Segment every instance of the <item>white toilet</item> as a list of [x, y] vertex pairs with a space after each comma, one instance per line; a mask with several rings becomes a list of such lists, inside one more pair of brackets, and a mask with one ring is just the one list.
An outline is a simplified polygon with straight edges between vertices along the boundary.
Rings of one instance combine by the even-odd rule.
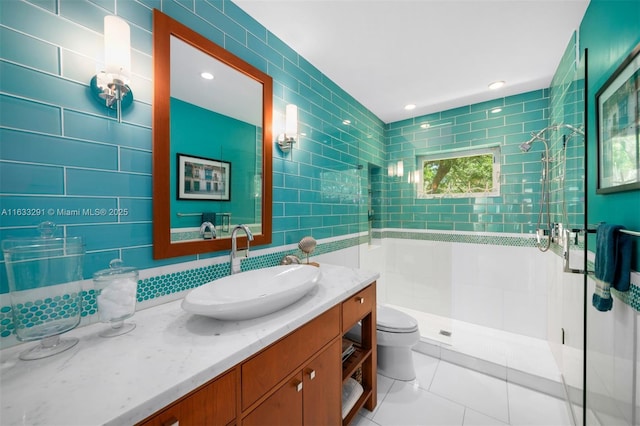
[[416, 377], [411, 349], [415, 344], [419, 342], [420, 335], [417, 321], [411, 316], [392, 308], [380, 305], [377, 305], [377, 359], [378, 373], [390, 378], [398, 380], [407, 381], [412, 380]]

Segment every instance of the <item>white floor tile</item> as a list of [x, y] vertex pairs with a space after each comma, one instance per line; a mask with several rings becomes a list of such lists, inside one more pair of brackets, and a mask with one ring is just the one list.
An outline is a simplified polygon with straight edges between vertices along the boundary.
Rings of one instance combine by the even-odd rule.
[[509, 383], [507, 386], [508, 390], [508, 395], [510, 419], [510, 424], [514, 426], [530, 425], [551, 426], [567, 426], [571, 424], [565, 401], [526, 388], [521, 386]]
[[469, 408], [468, 407], [465, 411], [463, 426], [495, 426], [506, 425], [506, 424], [494, 418], [487, 416]]
[[431, 384], [439, 363], [439, 360], [430, 356], [429, 356], [415, 352], [412, 352], [414, 361], [414, 366], [416, 373], [416, 378], [415, 382], [422, 388], [428, 390]]
[[509, 419], [509, 410], [507, 400], [507, 383], [503, 380], [498, 379], [458, 366], [441, 361], [439, 365], [429, 391], [442, 396], [481, 413], [508, 423]]
[[377, 376], [377, 406], [375, 407], [373, 413], [365, 409], [361, 409], [359, 413], [362, 416], [372, 419], [375, 414], [380, 407], [390, 389], [395, 381], [379, 374]]
[[359, 414], [354, 418], [354, 419], [351, 424], [351, 426], [379, 426], [371, 420], [366, 417]]
[[373, 417], [373, 421], [382, 426], [431, 426], [444, 426], [449, 425], [462, 426], [464, 407], [460, 405], [418, 387], [416, 383], [396, 381]]
[[403, 426], [407, 425], [434, 426], [454, 425], [461, 426], [495, 426], [506, 425], [517, 426], [530, 425], [553, 426], [570, 426], [570, 420], [566, 405], [563, 400], [511, 383], [420, 353], [414, 352], [413, 356], [416, 372], [416, 380], [409, 382], [397, 381], [378, 374], [378, 404], [373, 413], [362, 409], [352, 424], [356, 426]]

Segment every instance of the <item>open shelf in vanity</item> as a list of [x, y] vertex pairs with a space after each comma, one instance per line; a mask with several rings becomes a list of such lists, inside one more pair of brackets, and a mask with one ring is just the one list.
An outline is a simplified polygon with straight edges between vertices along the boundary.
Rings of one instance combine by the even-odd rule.
[[377, 377], [376, 326], [376, 289], [375, 282], [342, 303], [342, 327], [343, 339], [347, 339], [346, 334], [359, 323], [360, 335], [359, 342], [354, 342], [354, 352], [342, 362], [342, 381], [344, 385], [347, 380], [359, 372], [357, 380], [363, 388], [363, 392], [356, 402], [343, 419], [343, 426], [349, 425], [362, 407], [372, 412], [377, 403], [377, 385], [376, 381]]

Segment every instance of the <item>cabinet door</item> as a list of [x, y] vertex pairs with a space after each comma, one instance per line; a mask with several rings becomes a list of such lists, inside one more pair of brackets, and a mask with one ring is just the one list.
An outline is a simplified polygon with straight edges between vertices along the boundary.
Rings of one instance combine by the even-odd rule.
[[181, 402], [180, 407], [180, 425], [185, 426], [193, 425], [222, 426], [227, 425], [235, 418], [236, 398], [235, 386], [236, 382], [236, 372], [234, 370], [198, 391]]
[[320, 355], [309, 362], [303, 370], [304, 377], [303, 402], [304, 426], [342, 425], [341, 411], [341, 386], [342, 380], [341, 357], [341, 341], [337, 340], [323, 351]]
[[147, 420], [142, 426], [190, 426], [198, 426], [202, 425], [213, 426], [223, 426], [229, 424], [235, 417], [236, 400], [235, 395], [236, 371], [234, 370], [206, 385]]
[[242, 421], [243, 426], [287, 425], [297, 426], [302, 424], [303, 413], [302, 408], [303, 383], [302, 378], [302, 373], [298, 373], [295, 377], [288, 381], [247, 416]]

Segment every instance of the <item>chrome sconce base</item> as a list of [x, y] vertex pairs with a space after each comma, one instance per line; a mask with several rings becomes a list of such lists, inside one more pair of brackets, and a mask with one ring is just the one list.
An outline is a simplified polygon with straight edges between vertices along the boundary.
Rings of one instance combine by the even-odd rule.
[[287, 136], [283, 133], [277, 138], [276, 142], [281, 152], [285, 153], [285, 154], [289, 153], [292, 149], [294, 144], [296, 143], [296, 139], [294, 137], [288, 136]]
[[106, 73], [100, 73], [91, 79], [90, 86], [91, 92], [97, 100], [107, 108], [116, 111], [118, 122], [121, 122], [122, 110], [130, 106], [133, 102], [133, 94], [129, 86], [120, 80], [117, 79], [109, 80]]

